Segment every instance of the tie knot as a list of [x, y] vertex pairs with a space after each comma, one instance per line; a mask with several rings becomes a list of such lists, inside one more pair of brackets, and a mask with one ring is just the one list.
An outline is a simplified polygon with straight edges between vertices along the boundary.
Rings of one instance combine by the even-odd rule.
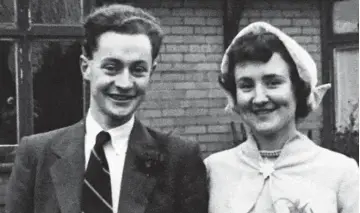
[[95, 149], [99, 148], [97, 147], [102, 147], [106, 142], [110, 141], [111, 137], [109, 133], [104, 131], [102, 131], [96, 136], [96, 140]]

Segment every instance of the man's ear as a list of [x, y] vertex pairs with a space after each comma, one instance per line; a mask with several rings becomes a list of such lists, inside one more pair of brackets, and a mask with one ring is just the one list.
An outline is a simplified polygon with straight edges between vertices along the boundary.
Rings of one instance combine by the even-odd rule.
[[90, 74], [89, 66], [89, 62], [88, 58], [83, 55], [80, 56], [80, 62], [79, 60], [81, 72], [84, 79], [87, 80], [89, 79], [89, 72]]
[[152, 75], [155, 70], [157, 66], [157, 61], [154, 61], [152, 66], [150, 76]]

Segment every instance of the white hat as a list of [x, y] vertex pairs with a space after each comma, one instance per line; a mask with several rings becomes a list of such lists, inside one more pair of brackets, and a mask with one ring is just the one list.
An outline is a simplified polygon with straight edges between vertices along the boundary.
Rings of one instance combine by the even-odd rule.
[[[255, 22], [250, 24], [241, 30], [232, 41], [225, 53], [222, 60], [221, 67], [221, 73], [225, 75], [228, 71], [228, 67], [229, 61], [228, 53], [230, 49], [238, 39], [247, 34], [251, 33], [258, 34], [262, 33], [267, 32], [271, 33], [278, 37], [282, 42], [292, 58], [295, 63], [298, 72], [301, 79], [310, 84], [311, 88], [311, 92], [309, 96], [307, 101], [312, 110], [315, 110], [320, 104], [323, 97], [326, 92], [331, 86], [330, 84], [325, 84], [317, 86], [317, 70], [316, 63], [307, 51], [302, 47], [293, 39], [287, 35], [277, 28], [265, 22]], [[229, 91], [225, 91], [227, 96], [228, 103], [225, 110], [232, 110], [234, 106], [234, 100]]]

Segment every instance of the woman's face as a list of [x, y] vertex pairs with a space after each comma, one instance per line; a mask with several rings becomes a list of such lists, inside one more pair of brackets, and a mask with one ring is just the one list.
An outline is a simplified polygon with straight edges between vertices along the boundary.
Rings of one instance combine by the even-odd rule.
[[237, 104], [235, 107], [235, 111], [239, 113], [243, 120], [251, 129], [253, 133], [264, 135], [273, 134], [284, 129], [295, 122], [296, 101], [294, 95], [290, 78], [290, 72], [289, 67], [280, 54], [274, 53], [268, 62], [264, 63], [260, 62], [249, 62], [237, 64], [234, 71], [235, 76]]

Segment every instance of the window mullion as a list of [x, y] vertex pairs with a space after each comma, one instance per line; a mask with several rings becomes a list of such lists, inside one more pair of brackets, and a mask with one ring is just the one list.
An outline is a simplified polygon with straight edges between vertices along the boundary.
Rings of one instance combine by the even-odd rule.
[[29, 135], [33, 133], [33, 96], [32, 73], [29, 59], [30, 51], [30, 42], [28, 38], [28, 32], [30, 24], [29, 21], [30, 20], [29, 13], [29, 0], [17, 0], [17, 21], [18, 27], [21, 33], [21, 36], [17, 45], [17, 63], [16, 76], [17, 100], [18, 132], [18, 143], [20, 138], [24, 136]]

